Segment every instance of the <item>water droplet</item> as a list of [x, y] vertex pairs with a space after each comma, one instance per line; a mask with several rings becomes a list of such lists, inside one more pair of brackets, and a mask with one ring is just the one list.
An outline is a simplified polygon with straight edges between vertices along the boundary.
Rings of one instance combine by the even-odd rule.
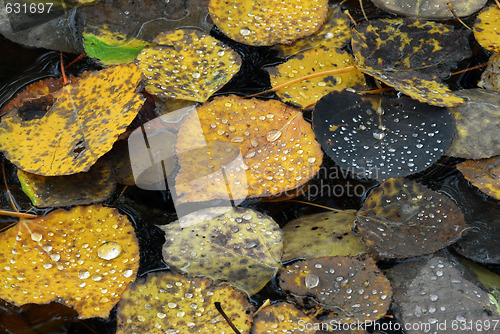
[[273, 142], [278, 139], [281, 135], [282, 134], [280, 130], [272, 130], [268, 132], [266, 136], [267, 141], [272, 142]]
[[51, 254], [50, 257], [53, 261], [59, 261], [60, 257], [60, 255], [58, 254]]
[[39, 242], [42, 238], [42, 234], [38, 232], [33, 232], [31, 235], [31, 239], [34, 241]]
[[127, 278], [132, 276], [133, 272], [131, 269], [126, 269], [128, 270], [123, 271], [123, 276]]
[[83, 269], [78, 272], [78, 277], [81, 279], [86, 279], [90, 277], [90, 272], [88, 270], [84, 269]]
[[121, 246], [118, 243], [114, 242], [107, 242], [105, 243], [99, 247], [98, 252], [98, 256], [103, 259], [106, 260], [110, 260], [114, 259], [119, 256], [122, 250]]
[[373, 137], [376, 139], [380, 140], [384, 138], [385, 137], [385, 133], [382, 131], [378, 130], [374, 130], [373, 133]]
[[430, 300], [433, 301], [437, 301], [438, 300], [438, 296], [436, 295], [430, 295]]
[[158, 318], [162, 319], [166, 317], [166, 314], [164, 313], [158, 312], [157, 315]]
[[192, 77], [195, 78], [200, 78], [201, 75], [199, 74], [201, 73], [195, 72], [193, 74], [192, 72]]
[[314, 163], [316, 160], [316, 158], [312, 157], [310, 158], [308, 158], [308, 162], [310, 163]]
[[317, 287], [319, 283], [319, 277], [315, 274], [308, 274], [310, 275], [306, 276], [305, 281], [306, 288], [311, 289]]
[[241, 35], [246, 36], [250, 34], [250, 30], [246, 29], [241, 29], [240, 32]]

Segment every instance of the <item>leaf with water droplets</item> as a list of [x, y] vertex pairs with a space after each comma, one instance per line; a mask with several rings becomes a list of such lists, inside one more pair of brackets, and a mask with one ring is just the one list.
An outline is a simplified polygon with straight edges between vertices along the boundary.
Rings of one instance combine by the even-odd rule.
[[500, 52], [500, 8], [495, 5], [491, 5], [480, 12], [476, 19], [473, 31], [474, 31], [474, 36], [481, 46], [490, 51], [496, 53]]
[[194, 275], [202, 275], [228, 282], [251, 295], [259, 291], [276, 273], [280, 267], [280, 261], [283, 249], [282, 238], [282, 232], [277, 224], [269, 217], [252, 209], [217, 207], [192, 214], [184, 217], [179, 221], [163, 226], [166, 241], [163, 247], [163, 256], [167, 264], [176, 268]]
[[[412, 0], [371, 0], [378, 7], [382, 9], [393, 13], [410, 17], [415, 17], [419, 19], [451, 19], [455, 17], [447, 4], [450, 0], [422, 0], [418, 1]], [[471, 15], [482, 8], [488, 0], [454, 0], [452, 3], [454, 12], [460, 17], [465, 17]]]
[[[263, 101], [256, 99], [245, 99], [231, 95], [216, 98], [191, 112], [184, 121], [179, 131], [176, 146], [176, 151], [181, 169], [176, 177], [175, 189], [181, 202], [193, 202], [228, 198], [228, 189], [224, 180], [231, 185], [231, 195], [233, 199], [243, 199], [247, 197], [273, 196], [295, 189], [309, 181], [317, 172], [322, 162], [322, 150], [316, 140], [310, 124], [305, 121], [300, 111], [275, 100]], [[230, 144], [239, 148], [241, 159], [233, 160], [238, 163], [224, 165], [223, 174], [217, 173], [221, 169], [212, 160], [224, 153], [218, 151], [216, 143]], [[201, 156], [206, 156], [207, 164], [197, 164]], [[205, 153], [192, 148], [205, 147]]]
[[383, 183], [369, 194], [362, 207], [357, 214], [357, 227], [368, 247], [384, 258], [406, 258], [430, 254], [459, 240], [466, 228], [466, 224], [460, 208], [449, 198], [445, 195], [431, 190], [416, 182], [396, 177]]
[[134, 64], [114, 66], [102, 71], [85, 73], [75, 83], [62, 87], [59, 91], [34, 100], [28, 99], [22, 105], [13, 107], [7, 115], [3, 117], [0, 126], [0, 150], [4, 151], [7, 158], [18, 167], [23, 170], [37, 175], [50, 176], [68, 175], [86, 171], [103, 155], [110, 150], [118, 135], [122, 133], [134, 118], [142, 105], [144, 99], [135, 91], [141, 79], [141, 73]]
[[441, 108], [421, 103], [404, 96], [399, 98], [382, 96], [361, 96], [348, 92], [330, 93], [317, 103], [313, 112], [313, 125], [314, 131], [325, 152], [341, 167], [359, 176], [383, 181], [393, 177], [406, 176], [423, 170], [429, 167], [441, 157], [444, 151], [450, 144], [453, 133], [453, 118], [448, 110]]
[[374, 261], [369, 256], [351, 257], [335, 256], [299, 261], [289, 265], [280, 273], [278, 281], [281, 288], [291, 293], [293, 297], [300, 304], [312, 307], [311, 314], [327, 312], [327, 319], [334, 319], [339, 323], [346, 323], [372, 321], [381, 318], [390, 307], [392, 291], [389, 282], [377, 267]]
[[299, 258], [304, 258], [308, 259], [317, 257], [328, 256], [355, 256], [367, 252], [367, 249], [360, 236], [353, 232], [355, 216], [349, 212], [353, 213], [356, 211], [349, 211], [344, 213], [328, 212], [304, 216], [293, 220], [287, 223], [283, 229], [284, 237], [284, 252], [282, 260], [287, 261]]
[[489, 60], [486, 68], [482, 74], [479, 83], [478, 81], [478, 86], [485, 89], [500, 92], [500, 52], [491, 56]]
[[273, 0], [210, 0], [209, 7], [210, 14], [215, 24], [225, 35], [238, 42], [256, 46], [268, 46], [280, 43], [289, 44], [295, 40], [312, 34], [319, 30], [328, 15], [328, 0], [290, 0], [277, 2]]
[[500, 200], [500, 156], [496, 156], [488, 159], [474, 160], [467, 160], [457, 165], [457, 169], [463, 174], [465, 178], [484, 193], [497, 199]]
[[140, 279], [126, 290], [118, 306], [117, 317], [117, 334], [147, 333], [231, 333], [232, 329], [215, 307], [214, 302], [220, 302], [224, 312], [239, 331], [243, 334], [248, 334], [251, 328], [253, 307], [245, 294], [227, 285], [218, 286], [209, 279], [205, 278], [192, 278], [170, 272], [150, 273], [146, 279]]
[[449, 109], [455, 119], [455, 132], [452, 143], [445, 154], [450, 156], [471, 159], [480, 159], [500, 155], [500, 136], [498, 135], [500, 120], [500, 93], [481, 89], [468, 89], [455, 92], [467, 101], [465, 105]]
[[[313, 327], [314, 321], [293, 304], [285, 302], [280, 302], [261, 308], [255, 317], [254, 317], [251, 334], [278, 333], [299, 333], [312, 334], [316, 333], [316, 329]], [[308, 324], [307, 328], [303, 328], [305, 324]]]
[[158, 46], [144, 48], [137, 57], [136, 62], [147, 79], [146, 89], [149, 93], [160, 96], [195, 101], [204, 102], [215, 92], [223, 86], [239, 71], [241, 64], [240, 56], [236, 52], [209, 35], [196, 30], [181, 29], [160, 34], [154, 41]]
[[463, 99], [452, 94], [451, 90], [441, 81], [450, 75], [450, 69], [458, 62], [471, 56], [468, 39], [468, 32], [455, 29], [451, 26], [428, 21], [421, 22], [410, 19], [382, 19], [362, 23], [353, 30], [352, 46], [356, 61], [356, 65], [359, 70], [374, 77], [401, 92], [421, 102], [444, 107], [452, 107], [464, 103]]
[[[275, 67], [268, 68], [272, 87], [275, 87], [295, 79], [321, 72], [346, 68], [353, 65], [353, 57], [345, 51], [340, 51], [322, 46], [311, 50], [304, 51], [293, 57], [286, 62]], [[363, 74], [355, 68], [347, 73], [323, 76], [302, 81], [277, 90], [276, 92], [282, 101], [289, 102], [302, 108], [315, 103], [322, 97], [332, 91], [340, 91], [346, 88], [361, 88], [366, 85], [365, 78]]]
[[77, 206], [69, 211], [61, 210], [53, 211], [45, 216], [30, 220], [22, 219], [13, 227], [1, 234], [0, 261], [2, 281], [11, 283], [0, 285], [0, 297], [17, 305], [32, 303], [46, 304], [52, 301], [57, 301], [75, 308], [80, 318], [107, 317], [129, 283], [135, 280], [139, 264], [139, 249], [133, 227], [127, 217], [122, 215], [115, 209], [95, 205], [93, 206]]

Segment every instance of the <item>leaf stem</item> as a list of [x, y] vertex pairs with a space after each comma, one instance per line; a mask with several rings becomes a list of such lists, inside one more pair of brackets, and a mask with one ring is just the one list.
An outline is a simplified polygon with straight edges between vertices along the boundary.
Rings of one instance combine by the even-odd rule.
[[214, 302], [214, 304], [216, 308], [226, 321], [228, 324], [236, 334], [241, 334], [241, 333], [235, 326], [225, 313], [222, 308], [220, 302]]
[[21, 218], [34, 219], [39, 217], [36, 215], [25, 213], [8, 211], [4, 210], [0, 210], [0, 215], [9, 216], [11, 216]]

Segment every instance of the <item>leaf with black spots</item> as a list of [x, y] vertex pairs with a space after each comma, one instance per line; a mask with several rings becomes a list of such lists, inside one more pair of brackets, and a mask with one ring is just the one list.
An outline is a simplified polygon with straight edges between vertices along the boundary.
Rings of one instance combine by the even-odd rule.
[[474, 160], [467, 160], [457, 165], [457, 169], [463, 174], [465, 178], [484, 193], [497, 199], [500, 200], [500, 156], [496, 156], [488, 159]]
[[[312, 319], [299, 309], [293, 304], [285, 302], [279, 302], [260, 309], [254, 318], [252, 328], [252, 334], [279, 333], [299, 333], [312, 334], [316, 333]], [[307, 324], [307, 328], [303, 328], [305, 324]]]
[[480, 12], [476, 19], [474, 27], [474, 35], [479, 44], [489, 51], [497, 53], [500, 52], [500, 9], [497, 5], [493, 5], [486, 8]]
[[495, 91], [500, 93], [500, 52], [490, 57], [488, 64], [486, 68], [482, 74], [479, 83], [478, 81], [478, 86], [485, 89]]
[[[455, 17], [447, 4], [450, 0], [421, 0], [417, 1], [413, 0], [371, 0], [376, 6], [389, 12], [410, 17], [415, 17], [419, 19], [451, 19]], [[481, 9], [488, 0], [455, 0], [451, 2], [454, 12], [460, 17], [465, 17], [471, 15]]]

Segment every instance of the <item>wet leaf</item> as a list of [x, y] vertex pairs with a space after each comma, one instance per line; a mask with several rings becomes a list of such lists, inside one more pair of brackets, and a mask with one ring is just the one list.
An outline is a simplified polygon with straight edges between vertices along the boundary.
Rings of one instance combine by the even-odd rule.
[[283, 249], [282, 233], [279, 227], [270, 217], [250, 209], [237, 208], [215, 207], [183, 217], [182, 220], [163, 226], [166, 241], [163, 248], [163, 256], [166, 262], [171, 266], [194, 275], [203, 275], [211, 278], [228, 282], [251, 295], [259, 291], [275, 275], [279, 268]]
[[[5, 152], [6, 157], [19, 168], [31, 173], [46, 176], [68, 175], [86, 171], [103, 155], [110, 150], [118, 135], [123, 132], [136, 115], [144, 100], [135, 91], [142, 75], [134, 64], [112, 67], [103, 71], [87, 73], [75, 84], [67, 85], [54, 94], [32, 101], [25, 101], [20, 107], [12, 109], [10, 113], [2, 118], [0, 126], [0, 149]], [[44, 106], [50, 106], [45, 113]]]
[[458, 90], [456, 93], [468, 102], [462, 106], [450, 109], [455, 119], [455, 126], [456, 128], [453, 140], [445, 154], [450, 156], [471, 159], [477, 159], [488, 158], [496, 155], [500, 155], [500, 138], [498, 135], [498, 126], [500, 123], [500, 93], [481, 89]]
[[[490, 294], [494, 297], [496, 301], [500, 301], [500, 276], [497, 274], [489, 270], [482, 266], [464, 258], [460, 258], [459, 261], [474, 273], [478, 280], [486, 290]], [[500, 310], [497, 304], [497, 310], [500, 314]], [[490, 300], [491, 303], [491, 297]]]
[[99, 59], [100, 62], [106, 65], [113, 65], [133, 62], [136, 57], [143, 48], [152, 44], [145, 41], [133, 38], [128, 38], [124, 35], [118, 32], [111, 32], [107, 26], [106, 26], [92, 28], [91, 30], [88, 26], [83, 34], [83, 43], [86, 54], [90, 57]]
[[191, 278], [170, 272], [161, 272], [148, 275], [147, 279], [138, 280], [126, 290], [118, 306], [117, 329], [117, 334], [142, 333], [231, 333], [232, 331], [228, 324], [214, 306], [214, 302], [220, 302], [225, 313], [236, 327], [242, 334], [250, 332], [253, 307], [247, 298], [245, 294], [229, 286], [217, 286], [208, 278]]
[[[246, 197], [273, 196], [297, 188], [311, 179], [317, 172], [322, 162], [322, 154], [320, 146], [316, 141], [310, 124], [305, 121], [300, 111], [274, 100], [264, 101], [253, 99], [247, 100], [232, 95], [216, 98], [190, 113], [180, 128], [176, 148], [181, 169], [177, 175], [175, 189], [183, 202], [203, 201], [219, 198], [227, 198], [228, 189], [225, 182], [218, 182], [226, 177], [230, 185], [233, 199], [242, 199]], [[228, 155], [223, 151], [218, 152], [216, 142], [238, 146], [243, 162], [225, 166], [225, 177], [221, 174], [208, 175], [219, 171], [213, 163], [197, 164], [202, 158], [211, 156], [218, 157]], [[189, 154], [192, 148], [205, 147], [205, 154], [197, 150]], [[199, 133], [200, 124], [203, 133]], [[207, 142], [210, 148], [206, 148]]]
[[289, 45], [283, 44], [276, 45], [275, 49], [279, 50], [282, 56], [286, 57], [294, 55], [306, 50], [322, 46], [331, 49], [340, 49], [350, 42], [351, 38], [351, 28], [349, 18], [341, 10], [340, 6], [335, 5], [329, 9], [327, 18], [325, 22], [317, 32], [310, 36], [299, 39]]
[[137, 58], [136, 62], [147, 79], [148, 83], [146, 89], [149, 93], [160, 96], [194, 101], [205, 102], [210, 96], [224, 85], [240, 70], [241, 60], [238, 54], [211, 36], [196, 30], [176, 30], [160, 34], [155, 40], [157, 47], [148, 47], [142, 50]]
[[257, 46], [268, 46], [278, 44], [289, 44], [298, 39], [312, 34], [319, 30], [327, 17], [328, 9], [328, 0], [291, 0], [278, 2], [270, 0], [263, 0], [259, 1], [251, 0], [240, 1], [236, 0], [210, 0], [209, 7], [210, 14], [216, 26], [228, 37], [240, 43]]
[[486, 49], [492, 52], [500, 52], [500, 9], [495, 5], [493, 5], [487, 8], [486, 8], [480, 12], [476, 19], [474, 27], [474, 35], [477, 41]]
[[488, 64], [486, 68], [481, 76], [481, 80], [478, 82], [478, 86], [485, 89], [500, 92], [500, 52], [490, 57]]
[[307, 259], [326, 256], [355, 256], [367, 252], [367, 248], [361, 238], [353, 231], [355, 216], [348, 213], [327, 212], [300, 217], [289, 222], [283, 227], [284, 238], [284, 248], [283, 261], [287, 261], [299, 258], [305, 258]]
[[443, 24], [427, 21], [421, 22], [410, 19], [381, 19], [363, 23], [357, 26], [353, 31], [352, 45], [358, 69], [374, 77], [401, 92], [421, 102], [444, 107], [456, 106], [464, 103], [463, 99], [452, 94], [451, 90], [441, 82], [450, 75], [450, 69], [459, 61], [471, 56], [468, 39], [468, 33]]
[[429, 167], [440, 158], [444, 151], [450, 145], [453, 129], [453, 118], [445, 108], [440, 108], [423, 104], [404, 96], [399, 98], [380, 96], [366, 96], [362, 97], [356, 94], [347, 92], [332, 93], [324, 97], [317, 103], [313, 112], [313, 123], [314, 131], [325, 152], [341, 167], [361, 177], [373, 178], [382, 181], [395, 177], [404, 176], [418, 172]]
[[[254, 319], [251, 333], [254, 334], [277, 333], [300, 333], [313, 334], [317, 332], [312, 325], [315, 322], [293, 304], [285, 302], [279, 302], [265, 307], [258, 312]], [[312, 327], [312, 329], [304, 328], [306, 324]]]
[[323, 311], [330, 311], [328, 317], [334, 319], [339, 323], [365, 322], [378, 319], [386, 313], [390, 306], [392, 291], [389, 282], [377, 267], [373, 259], [365, 256], [357, 258], [336, 256], [338, 257], [325, 257], [295, 262], [284, 269], [279, 276], [279, 284], [282, 289], [292, 293], [293, 297], [301, 303], [307, 302], [305, 297], [313, 297], [312, 306]]
[[[407, 334], [419, 334], [425, 331], [412, 328], [412, 324], [425, 323], [429, 332], [450, 332], [464, 334], [474, 332], [488, 333], [492, 334], [497, 332], [498, 328], [494, 329], [493, 324], [498, 323], [500, 319], [499, 315], [489, 301], [488, 294], [461, 275], [462, 267], [450, 259], [438, 255], [431, 257], [399, 264], [386, 271], [394, 290], [394, 302], [393, 307], [396, 318], [400, 320], [403, 328], [408, 327]], [[444, 323], [450, 324], [454, 323], [458, 325], [454, 330], [444, 330]], [[486, 323], [490, 324], [487, 329]]]
[[45, 216], [30, 220], [22, 219], [13, 227], [1, 234], [0, 263], [2, 280], [11, 283], [0, 286], [0, 297], [17, 305], [32, 303], [45, 304], [55, 300], [76, 309], [80, 318], [107, 317], [129, 283], [135, 280], [139, 263], [139, 250], [133, 227], [129, 220], [115, 209], [95, 205], [93, 206], [78, 206], [69, 211], [61, 210], [53, 211]]
[[372, 191], [366, 199], [362, 207], [357, 214], [357, 227], [367, 246], [372, 249], [382, 257], [389, 258], [406, 258], [429, 254], [446, 247], [455, 242], [460, 238], [466, 227], [465, 221], [461, 211], [452, 200], [445, 195], [431, 190], [424, 186], [413, 181], [398, 178], [388, 180]]
[[496, 156], [488, 159], [474, 160], [468, 160], [457, 165], [457, 169], [463, 174], [465, 178], [484, 193], [497, 199], [500, 200], [500, 156]]
[[[345, 68], [354, 65], [353, 57], [345, 51], [338, 51], [332, 48], [319, 47], [311, 50], [303, 51], [286, 62], [277, 66], [268, 69], [270, 74], [271, 84], [273, 88], [292, 80], [320, 72]], [[339, 91], [357, 86], [363, 86], [366, 84], [364, 75], [357, 70], [341, 74], [319, 77], [299, 82], [275, 91], [282, 101], [287, 102], [303, 107], [313, 104], [325, 95], [332, 91]]]
[[89, 171], [72, 175], [60, 176], [42, 176], [18, 170], [17, 174], [24, 192], [31, 200], [33, 204], [38, 207], [57, 207], [96, 203], [104, 201], [112, 195], [116, 187], [111, 166], [105, 162], [97, 162]]
[[[421, 1], [409, 0], [371, 0], [378, 7], [389, 12], [401, 15], [423, 19], [452, 19], [454, 16], [447, 4], [450, 0], [425, 0]], [[456, 0], [451, 2], [453, 9], [459, 17], [465, 17], [471, 15], [482, 8], [488, 0]]]

